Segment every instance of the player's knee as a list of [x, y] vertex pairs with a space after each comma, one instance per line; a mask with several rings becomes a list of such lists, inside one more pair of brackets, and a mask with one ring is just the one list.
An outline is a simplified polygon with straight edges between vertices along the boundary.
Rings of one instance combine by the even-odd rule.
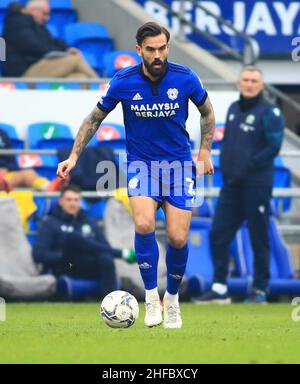
[[141, 234], [147, 234], [155, 231], [155, 222], [151, 219], [146, 217], [143, 217], [136, 219], [136, 222], [135, 226], [136, 232], [140, 233]]
[[180, 249], [184, 247], [187, 243], [188, 239], [188, 235], [184, 232], [176, 232], [178, 233], [170, 234], [169, 235], [169, 243], [173, 248]]

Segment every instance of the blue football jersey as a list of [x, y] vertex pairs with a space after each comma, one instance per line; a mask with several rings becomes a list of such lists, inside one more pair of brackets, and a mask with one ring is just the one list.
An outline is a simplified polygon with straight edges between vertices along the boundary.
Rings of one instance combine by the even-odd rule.
[[193, 100], [194, 105], [199, 106], [204, 103], [207, 97], [207, 92], [203, 87], [200, 79], [191, 69], [174, 63], [168, 63], [167, 70], [163, 78], [156, 82], [152, 81], [144, 75], [141, 64], [119, 71], [110, 82], [107, 87], [105, 94], [98, 103], [98, 108], [106, 112], [111, 112], [121, 101], [123, 109], [126, 138], [128, 161], [140, 160], [145, 161], [192, 161], [189, 133], [186, 129], [186, 122], [188, 115], [189, 100]]

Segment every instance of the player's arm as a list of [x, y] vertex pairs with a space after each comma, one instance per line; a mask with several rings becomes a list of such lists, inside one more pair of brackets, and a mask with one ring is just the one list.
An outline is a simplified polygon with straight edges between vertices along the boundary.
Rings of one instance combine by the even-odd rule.
[[101, 110], [96, 106], [91, 113], [86, 117], [82, 123], [76, 138], [71, 154], [67, 160], [59, 164], [57, 174], [60, 178], [65, 179], [68, 177], [71, 171], [76, 165], [78, 159], [84, 149], [97, 131], [99, 127], [102, 122], [106, 117], [108, 113]]
[[214, 173], [214, 168], [213, 163], [211, 159], [211, 148], [215, 130], [215, 116], [213, 108], [208, 96], [205, 101], [202, 105], [198, 106], [198, 109], [201, 114], [201, 142], [200, 149], [198, 157], [198, 162], [204, 162], [204, 174], [208, 174], [213, 175]]

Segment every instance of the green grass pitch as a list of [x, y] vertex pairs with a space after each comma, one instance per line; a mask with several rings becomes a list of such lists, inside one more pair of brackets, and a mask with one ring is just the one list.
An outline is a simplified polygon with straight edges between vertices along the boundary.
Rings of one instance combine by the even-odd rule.
[[143, 326], [144, 309], [141, 305], [140, 318], [132, 328], [123, 330], [113, 330], [106, 326], [99, 317], [99, 304], [7, 304], [7, 322], [0, 322], [0, 363], [149, 363], [300, 363], [300, 323], [292, 321], [291, 315], [293, 308], [289, 305], [248, 306], [244, 305], [235, 305], [222, 307], [214, 306], [197, 306], [190, 304], [182, 304], [184, 327], [180, 330], [166, 330], [161, 327], [149, 329]]

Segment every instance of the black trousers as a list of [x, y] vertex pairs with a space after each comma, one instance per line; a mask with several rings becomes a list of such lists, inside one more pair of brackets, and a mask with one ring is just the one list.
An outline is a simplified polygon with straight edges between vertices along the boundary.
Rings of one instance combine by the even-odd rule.
[[102, 293], [103, 297], [109, 293], [118, 289], [118, 284], [115, 265], [113, 256], [111, 254], [102, 252], [95, 255], [80, 255], [80, 257], [77, 255], [68, 260], [68, 268], [63, 272], [70, 276], [75, 278], [90, 279], [98, 280], [102, 288]]
[[267, 290], [270, 274], [270, 243], [269, 236], [270, 202], [272, 195], [272, 188], [268, 187], [243, 187], [239, 186], [225, 185], [222, 190], [220, 198], [217, 205], [212, 227], [210, 238], [215, 270], [214, 282], [224, 284], [226, 284], [229, 266], [229, 247], [237, 231], [245, 220], [248, 222], [251, 240], [255, 258], [254, 263], [254, 277], [253, 288], [264, 291]]

